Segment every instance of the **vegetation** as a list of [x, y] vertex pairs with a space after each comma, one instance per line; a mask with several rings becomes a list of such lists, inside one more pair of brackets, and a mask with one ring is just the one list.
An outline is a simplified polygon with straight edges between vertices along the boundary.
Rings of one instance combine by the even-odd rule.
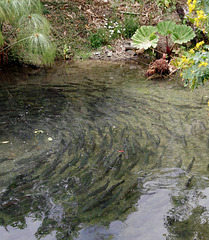
[[[28, 63], [40, 65], [52, 63], [55, 57], [55, 51], [58, 58], [70, 59], [75, 55], [82, 59], [90, 56], [90, 51], [101, 47], [105, 45], [110, 46], [115, 39], [130, 39], [132, 35], [134, 43], [138, 48], [152, 48], [159, 52], [158, 46], [160, 41], [159, 35], [165, 36], [165, 52], [170, 58], [173, 65], [180, 70], [181, 77], [183, 78], [185, 85], [195, 88], [207, 81], [209, 74], [208, 55], [208, 33], [209, 1], [197, 0], [187, 0], [188, 14], [183, 20], [184, 24], [175, 24], [176, 20], [171, 17], [171, 14], [182, 1], [158, 0], [159, 1], [145, 0], [96, 1], [86, 1], [82, 0], [74, 1], [60, 0], [62, 1], [46, 0], [42, 0], [43, 8], [39, 0], [24, 0], [20, 1], [16, 0], [1, 0], [0, 5], [0, 60], [7, 61], [9, 56], [10, 59]], [[50, 31], [53, 36], [53, 40], [57, 46], [57, 52], [50, 36]], [[196, 33], [196, 38], [192, 42], [189, 49], [187, 43], [193, 39]], [[168, 43], [169, 38], [174, 42], [175, 48]], [[181, 50], [176, 52], [176, 45]], [[49, 26], [51, 22], [53, 29]], [[41, 14], [44, 13], [45, 17]]]
[[208, 42], [209, 26], [208, 28], [209, 14], [209, 1], [204, 1], [188, 0], [187, 2], [189, 13], [187, 18], [194, 26], [198, 35], [199, 42], [193, 47], [188, 51], [184, 51], [183, 53], [176, 63], [176, 66], [180, 69], [181, 73], [180, 74], [186, 86], [190, 86], [192, 89], [196, 88], [200, 85], [204, 85], [207, 80], [208, 80], [209, 76], [209, 65], [208, 67], [209, 59], [209, 45], [205, 44], [205, 42]]
[[[193, 89], [205, 84], [209, 77], [209, 47], [208, 43], [209, 25], [208, 27], [209, 19], [209, 1], [198, 0], [188, 0], [187, 3], [188, 11], [188, 15], [185, 17], [183, 25], [178, 25], [171, 21], [160, 21], [156, 27], [150, 26], [141, 26], [132, 37], [134, 46], [138, 48], [142, 48], [146, 49], [151, 48], [156, 50], [157, 45], [158, 47], [159, 35], [166, 36], [166, 42], [165, 40], [166, 48], [165, 54], [166, 53], [169, 60], [172, 59], [170, 63], [180, 70], [180, 74], [185, 85]], [[147, 74], [148, 76], [152, 74], [160, 71], [162, 74], [162, 70], [156, 69], [157, 64], [151, 65]], [[179, 49], [178, 51], [174, 51], [179, 53], [176, 55], [172, 53], [175, 44], [177, 44]], [[184, 44], [194, 39], [196, 34], [195, 42], [191, 43], [190, 48]], [[174, 44], [170, 47], [168, 43], [168, 38], [170, 38]], [[162, 59], [161, 62], [163, 61], [165, 66], [168, 66], [168, 61]], [[192, 29], [190, 26], [187, 25], [192, 25]], [[167, 70], [163, 72], [167, 72]]]
[[1, 60], [7, 61], [8, 49], [11, 50], [10, 54], [12, 54], [13, 59], [17, 59], [24, 62], [29, 63], [40, 65], [47, 65], [52, 63], [54, 59], [56, 49], [50, 38], [50, 25], [46, 18], [42, 14], [42, 8], [41, 4], [39, 0], [21, 0], [23, 1], [15, 0], [1, 0], [0, 5], [0, 46]]
[[[162, 35], [168, 37], [170, 34], [170, 37], [174, 44], [181, 44], [189, 41], [195, 37], [195, 35], [191, 27], [190, 26], [182, 25], [177, 25], [173, 22], [169, 21], [163, 21], [158, 23], [157, 27], [149, 26], [144, 26], [140, 27], [132, 37], [134, 46], [138, 47], [140, 49], [144, 48], [145, 50], [151, 47], [156, 49], [159, 38], [159, 35], [156, 35], [156, 31], [157, 32]], [[166, 54], [170, 54], [174, 46], [173, 44], [171, 50], [168, 44], [168, 38], [166, 42]]]
[[112, 40], [121, 38], [125, 38], [126, 39], [131, 37], [137, 29], [139, 25], [138, 19], [134, 16], [126, 16], [123, 21], [119, 21], [119, 19], [113, 20], [107, 20], [104, 26], [104, 27], [98, 29], [94, 32], [90, 33], [90, 44], [93, 49], [106, 45], [111, 44]]

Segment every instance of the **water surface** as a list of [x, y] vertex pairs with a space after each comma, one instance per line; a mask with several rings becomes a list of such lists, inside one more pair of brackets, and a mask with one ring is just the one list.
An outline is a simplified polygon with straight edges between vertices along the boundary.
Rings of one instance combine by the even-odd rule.
[[144, 75], [145, 69], [141, 66], [122, 63], [88, 62], [57, 63], [55, 67], [32, 74], [28, 69], [12, 69], [12, 74], [3, 74], [0, 93], [0, 205], [0, 232], [4, 239], [50, 239], [97, 240], [106, 239], [126, 240], [197, 239], [207, 239], [209, 235], [208, 225], [209, 207], [208, 173], [209, 169], [209, 147], [208, 110], [207, 102], [209, 98], [208, 85], [192, 92], [183, 86], [179, 79], [145, 80]]

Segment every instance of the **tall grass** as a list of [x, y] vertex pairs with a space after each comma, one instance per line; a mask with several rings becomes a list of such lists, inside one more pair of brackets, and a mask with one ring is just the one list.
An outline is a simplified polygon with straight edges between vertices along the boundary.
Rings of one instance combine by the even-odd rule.
[[[2, 0], [0, 2], [0, 46], [2, 49], [0, 53], [7, 49], [13, 52], [19, 60], [29, 63], [33, 64], [44, 65], [52, 64], [54, 60], [55, 56], [56, 48], [52, 42], [50, 38], [50, 25], [46, 18], [42, 14], [42, 9], [41, 5], [40, 0], [12, 0], [8, 1]], [[4, 39], [4, 32], [2, 32], [2, 28], [3, 24], [10, 24], [11, 33], [7, 35], [7, 39]]]

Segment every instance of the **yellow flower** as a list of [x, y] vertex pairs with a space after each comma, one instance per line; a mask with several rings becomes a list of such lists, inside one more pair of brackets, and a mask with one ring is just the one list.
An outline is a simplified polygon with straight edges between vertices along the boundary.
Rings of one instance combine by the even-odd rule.
[[206, 62], [202, 62], [197, 66], [199, 67], [204, 66], [205, 67], [209, 64]]
[[183, 75], [181, 72], [180, 76], [182, 77]]
[[189, 13], [190, 13], [195, 9], [195, 5], [193, 4], [189, 4]]
[[187, 3], [188, 6], [192, 1], [193, 0], [188, 0]]
[[209, 106], [209, 99], [208, 101], [208, 108]]
[[197, 20], [195, 20], [195, 24], [198, 28], [199, 26], [199, 21]]
[[189, 53], [193, 54], [194, 53], [194, 49], [192, 49], [194, 48], [190, 49]]
[[206, 19], [207, 17], [203, 11], [201, 10], [199, 11], [197, 11], [198, 19], [201, 20], [202, 19]]
[[188, 59], [184, 56], [183, 55], [181, 61], [182, 59], [182, 63], [186, 63], [185, 64], [189, 62], [189, 59]]
[[198, 42], [195, 47], [195, 49], [199, 49], [204, 43], [204, 41], [200, 41], [202, 42]]

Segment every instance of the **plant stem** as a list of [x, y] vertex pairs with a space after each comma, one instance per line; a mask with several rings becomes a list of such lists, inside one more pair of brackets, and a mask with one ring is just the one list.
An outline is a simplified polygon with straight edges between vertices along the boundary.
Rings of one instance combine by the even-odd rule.
[[176, 44], [177, 43], [174, 43], [170, 50], [172, 51], [174, 47]]
[[150, 48], [153, 50], [161, 54], [165, 54], [164, 53], [160, 51], [153, 48]]
[[18, 41], [13, 43], [6, 47], [1, 50], [0, 53], [1, 53], [5, 50], [15, 45], [16, 44], [17, 44], [26, 40], [30, 38], [32, 36], [28, 36], [30, 37], [27, 37]]

